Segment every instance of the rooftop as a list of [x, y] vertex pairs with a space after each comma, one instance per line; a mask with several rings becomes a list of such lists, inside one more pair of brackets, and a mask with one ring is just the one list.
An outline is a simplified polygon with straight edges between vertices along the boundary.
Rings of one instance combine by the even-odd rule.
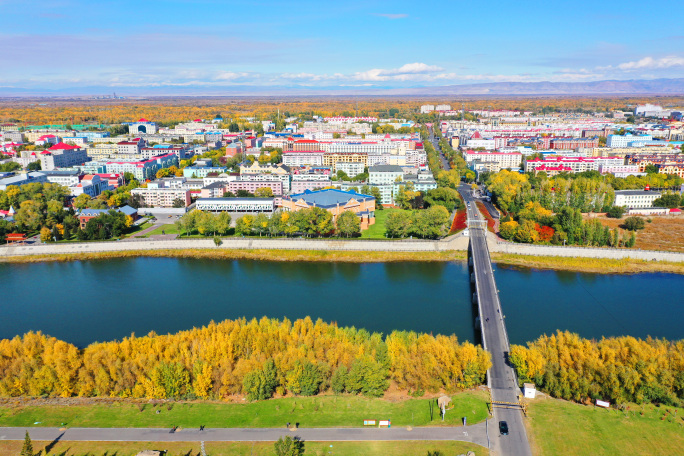
[[294, 201], [302, 199], [308, 204], [314, 205], [320, 207], [333, 207], [342, 204], [342, 205], [348, 203], [350, 199], [363, 200], [375, 200], [374, 196], [357, 193], [353, 191], [343, 191], [335, 189], [327, 189], [314, 192], [307, 190], [304, 193], [291, 195], [287, 198]]

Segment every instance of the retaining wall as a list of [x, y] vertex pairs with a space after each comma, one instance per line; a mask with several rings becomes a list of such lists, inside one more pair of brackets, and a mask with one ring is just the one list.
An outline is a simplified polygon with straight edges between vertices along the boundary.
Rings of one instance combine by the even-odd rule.
[[555, 246], [520, 244], [502, 241], [491, 233], [487, 233], [487, 240], [490, 252], [522, 255], [595, 258], [622, 259], [628, 258], [652, 261], [684, 262], [684, 253], [630, 249], [600, 248], [569, 246]]

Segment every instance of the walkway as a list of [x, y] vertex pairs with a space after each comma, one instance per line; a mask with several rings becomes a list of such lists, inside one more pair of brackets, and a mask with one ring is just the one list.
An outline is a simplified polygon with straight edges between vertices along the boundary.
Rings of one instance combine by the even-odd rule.
[[[505, 325], [504, 314], [500, 304], [486, 240], [486, 224], [478, 210], [467, 186], [461, 186], [460, 191], [466, 201], [471, 203], [468, 209], [470, 240], [481, 329], [484, 348], [492, 354], [492, 367], [488, 370], [487, 379], [493, 401], [517, 403], [520, 391], [513, 368], [508, 364], [507, 359], [510, 348]], [[517, 409], [494, 408], [493, 412], [497, 426], [492, 435], [492, 448], [497, 455], [531, 456], [531, 451], [525, 428], [521, 411]], [[509, 435], [498, 435], [498, 421], [506, 421], [509, 429]], [[478, 221], [477, 227], [473, 221]]]
[[[426, 441], [447, 440], [471, 442], [487, 448], [487, 424], [484, 422], [465, 427], [418, 427], [411, 430], [404, 428], [302, 428], [295, 430], [288, 430], [284, 428], [234, 428], [206, 429], [200, 432], [197, 428], [177, 430], [174, 434], [170, 429], [148, 428], [70, 428], [66, 429], [33, 427], [29, 428], [0, 428], [0, 440], [23, 440], [27, 429], [33, 440], [50, 441], [58, 439], [62, 441], [137, 441], [141, 442], [196, 441], [232, 442], [237, 441], [275, 441], [284, 436], [297, 436], [306, 441], [394, 441], [417, 440]], [[493, 425], [490, 419], [489, 428]]]

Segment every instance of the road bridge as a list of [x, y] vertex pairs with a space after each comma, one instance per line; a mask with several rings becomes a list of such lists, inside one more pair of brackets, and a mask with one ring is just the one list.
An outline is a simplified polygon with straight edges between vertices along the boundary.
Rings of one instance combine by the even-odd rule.
[[492, 411], [496, 421], [506, 421], [509, 429], [509, 435], [500, 435], [498, 429], [491, 429], [489, 433], [494, 454], [504, 456], [531, 456], [531, 450], [526, 432], [521, 408], [511, 407], [495, 407], [497, 403], [518, 404], [520, 392], [515, 373], [508, 361], [510, 347], [505, 325], [505, 316], [501, 307], [486, 239], [487, 220], [478, 212], [470, 187], [464, 183], [459, 189], [467, 205], [468, 223], [470, 239], [469, 252], [469, 262], [472, 267], [475, 290], [474, 298], [478, 306], [478, 318], [481, 331], [483, 346], [492, 355], [492, 365], [487, 374], [487, 383], [491, 393]]

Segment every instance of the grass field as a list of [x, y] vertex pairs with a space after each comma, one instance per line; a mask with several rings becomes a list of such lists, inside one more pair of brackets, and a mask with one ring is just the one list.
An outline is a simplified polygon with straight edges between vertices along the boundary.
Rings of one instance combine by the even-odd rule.
[[[637, 234], [635, 248], [645, 250], [659, 250], [684, 252], [684, 243], [681, 241], [684, 236], [684, 217], [680, 216], [669, 216], [665, 217], [651, 217], [651, 223], [647, 222], [644, 230], [639, 230]], [[616, 219], [604, 217], [597, 218], [605, 225], [612, 229], [624, 223], [624, 217], [621, 219]]]
[[573, 456], [596, 455], [616, 456], [647, 455], [684, 455], [684, 409], [678, 409], [675, 416], [675, 408], [671, 407], [647, 405], [643, 407], [636, 405], [631, 405], [629, 410], [623, 412], [599, 408], [548, 398], [541, 398], [531, 401], [529, 409], [530, 417], [528, 421], [534, 454], [538, 456]]
[[211, 427], [282, 427], [288, 422], [299, 422], [301, 427], [362, 427], [364, 419], [391, 419], [393, 426], [450, 425], [460, 425], [461, 417], [468, 416], [468, 423], [476, 423], [484, 420], [487, 415], [486, 396], [483, 391], [468, 391], [453, 396], [454, 409], [447, 413], [446, 420], [442, 423], [434, 399], [412, 399], [397, 401], [350, 396], [328, 396], [287, 398], [248, 403], [186, 402], [159, 404], [137, 404], [127, 401], [96, 402], [88, 405], [44, 405], [36, 406], [6, 405], [0, 406], [0, 427], [33, 426], [48, 426], [91, 427], [197, 427], [204, 425]]
[[162, 231], [164, 231], [166, 235], [167, 234], [180, 234], [180, 233], [175, 224], [171, 223], [173, 224], [167, 224], [159, 226], [155, 229], [147, 233], [146, 233], [144, 237], [148, 237], [152, 235], [159, 235], [163, 234]]
[[492, 262], [503, 265], [524, 267], [540, 269], [548, 269], [610, 274], [629, 274], [647, 272], [666, 272], [684, 274], [684, 263], [679, 263], [660, 261], [656, 262], [634, 259], [618, 259], [596, 258], [568, 257], [517, 255], [511, 254], [491, 253]]
[[375, 223], [366, 230], [362, 231], [361, 235], [361, 239], [387, 239], [385, 236], [385, 222], [387, 217], [390, 213], [398, 211], [402, 211], [402, 209], [392, 208], [385, 208], [384, 210], [375, 210]]
[[[450, 441], [406, 441], [398, 442], [372, 441], [370, 442], [305, 442], [305, 455], [310, 456], [426, 456], [428, 451], [441, 451], [444, 456], [454, 456], [472, 451], [478, 456], [490, 454], [487, 449], [471, 443]], [[70, 456], [133, 456], [143, 450], [168, 450], [168, 456], [200, 456], [200, 443], [196, 442], [80, 442], [60, 441], [49, 447], [49, 455]], [[205, 442], [206, 454], [213, 456], [270, 456], [274, 455], [273, 442]], [[5, 455], [20, 454], [23, 441], [0, 441], [0, 454]], [[44, 449], [52, 442], [43, 442], [33, 441], [34, 453]]]

